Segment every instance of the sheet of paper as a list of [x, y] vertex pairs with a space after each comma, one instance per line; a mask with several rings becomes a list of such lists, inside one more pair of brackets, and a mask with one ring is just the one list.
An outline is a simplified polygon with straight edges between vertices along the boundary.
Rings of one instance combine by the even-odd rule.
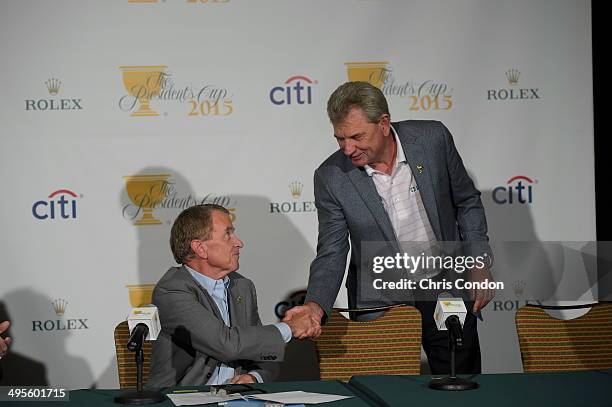
[[242, 399], [241, 394], [233, 394], [226, 396], [222, 396], [212, 395], [208, 392], [193, 392], [191, 393], [177, 393], [175, 394], [171, 393], [167, 394], [168, 398], [177, 406], [184, 406], [204, 404], [213, 403], [225, 402], [231, 400]]
[[292, 391], [288, 392], [284, 392], [264, 394], [249, 395], [246, 397], [262, 400], [266, 400], [286, 404], [316, 404], [336, 401], [353, 397], [351, 396], [345, 396], [299, 391]]

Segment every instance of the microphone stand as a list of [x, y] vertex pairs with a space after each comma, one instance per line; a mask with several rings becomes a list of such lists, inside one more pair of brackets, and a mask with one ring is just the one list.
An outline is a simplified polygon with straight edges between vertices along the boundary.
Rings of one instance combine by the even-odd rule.
[[138, 336], [135, 331], [127, 346], [130, 351], [135, 351], [135, 360], [137, 367], [137, 386], [136, 391], [128, 391], [119, 396], [114, 397], [114, 402], [119, 404], [138, 405], [158, 403], [164, 401], [166, 397], [163, 393], [155, 391], [147, 391], [143, 390], [143, 375], [144, 353], [142, 348], [144, 345], [144, 340], [148, 332], [148, 328]]
[[463, 347], [463, 341], [460, 321], [456, 315], [451, 315], [446, 319], [445, 324], [449, 333], [449, 347], [451, 355], [451, 371], [449, 377], [439, 378], [432, 379], [429, 383], [429, 388], [436, 390], [453, 391], [457, 391], [470, 390], [478, 388], [479, 384], [470, 380], [457, 377], [456, 374], [455, 359], [456, 349]]

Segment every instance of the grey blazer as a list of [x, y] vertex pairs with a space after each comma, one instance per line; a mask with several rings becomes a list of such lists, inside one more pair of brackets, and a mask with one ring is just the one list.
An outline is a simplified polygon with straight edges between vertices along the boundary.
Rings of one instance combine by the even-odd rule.
[[[317, 302], [328, 315], [337, 295], [344, 275], [350, 239], [351, 254], [347, 278], [349, 307], [362, 307], [382, 304], [361, 301], [357, 291], [363, 241], [388, 242], [392, 251], [399, 252], [399, 246], [390, 220], [384, 208], [373, 181], [362, 167], [356, 167], [339, 149], [322, 163], [314, 173], [314, 192], [319, 224], [317, 254], [311, 265], [306, 300]], [[425, 209], [437, 241], [470, 241], [470, 255], [492, 254], [488, 243], [486, 219], [479, 192], [470, 178], [457, 151], [450, 133], [442, 123], [435, 121], [422, 121], [410, 120], [392, 124], [401, 142], [407, 161], [416, 180]]]
[[272, 325], [262, 326], [258, 313], [256, 294], [252, 281], [235, 272], [229, 274], [230, 281], [228, 298], [231, 327], [226, 326], [215, 302], [184, 267], [173, 267], [168, 270], [156, 285], [153, 294], [153, 303], [158, 307], [161, 325], [161, 333], [153, 346], [150, 374], [146, 387], [153, 388], [181, 385], [201, 385], [206, 383], [211, 376], [216, 366], [222, 362], [236, 362], [236, 374], [257, 371], [266, 382], [272, 380], [276, 377], [278, 366], [271, 361], [280, 361], [284, 358], [285, 344], [279, 329]]

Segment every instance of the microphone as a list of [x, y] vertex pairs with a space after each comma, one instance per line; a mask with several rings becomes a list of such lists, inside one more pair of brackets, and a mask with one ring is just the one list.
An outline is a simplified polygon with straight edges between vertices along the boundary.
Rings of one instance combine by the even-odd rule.
[[[461, 298], [453, 298], [447, 293], [442, 293], [438, 298], [434, 313], [434, 317], [436, 324], [438, 330], [449, 330], [448, 326], [446, 322], [449, 317], [456, 316], [459, 323], [459, 328], [462, 328], [466, 318], [467, 310], [463, 301]], [[456, 329], [456, 325], [453, 319], [450, 325], [454, 329]]]
[[430, 389], [451, 391], [477, 389], [480, 385], [470, 380], [457, 377], [455, 370], [455, 357], [456, 349], [463, 347], [463, 332], [462, 328], [467, 314], [467, 310], [463, 301], [461, 298], [454, 298], [448, 293], [443, 293], [439, 295], [434, 313], [434, 317], [438, 330], [443, 331], [447, 330], [449, 334], [450, 366], [450, 373], [449, 377], [432, 379], [429, 384]]
[[449, 332], [450, 340], [457, 348], [461, 348], [463, 345], [463, 337], [462, 326], [458, 316], [453, 314], [446, 318], [445, 323], [446, 328]]
[[165, 395], [157, 391], [143, 391], [143, 376], [144, 356], [143, 345], [145, 340], [156, 340], [161, 330], [161, 326], [157, 307], [153, 305], [148, 305], [143, 307], [133, 308], [128, 315], [127, 319], [129, 330], [131, 335], [126, 347], [131, 351], [135, 352], [136, 372], [136, 391], [129, 391], [113, 398], [115, 403], [132, 405], [137, 404], [143, 404], [158, 403], [165, 400]]
[[149, 332], [149, 329], [147, 325], [143, 323], [138, 323], [132, 331], [131, 336], [127, 344], [127, 349], [133, 352], [138, 351], [138, 349], [143, 343]]
[[127, 319], [131, 337], [128, 343], [128, 349], [131, 342], [142, 342], [143, 339], [148, 340], [156, 340], [161, 330], [161, 326], [157, 307], [153, 305], [148, 305], [143, 307], [133, 308], [128, 315]]

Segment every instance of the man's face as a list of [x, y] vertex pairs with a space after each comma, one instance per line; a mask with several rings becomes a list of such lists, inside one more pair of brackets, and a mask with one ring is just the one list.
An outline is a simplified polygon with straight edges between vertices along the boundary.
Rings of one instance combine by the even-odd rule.
[[360, 108], [352, 108], [344, 120], [339, 124], [334, 126], [334, 135], [338, 143], [340, 148], [347, 157], [349, 157], [354, 165], [360, 167], [381, 162], [386, 143], [390, 142], [389, 132], [390, 130], [390, 124], [389, 115], [384, 114], [378, 123], [370, 123]]
[[237, 235], [228, 214], [216, 210], [212, 212], [212, 230], [210, 239], [206, 241], [208, 265], [220, 271], [229, 273], [235, 271], [239, 268], [239, 251], [244, 245]]

